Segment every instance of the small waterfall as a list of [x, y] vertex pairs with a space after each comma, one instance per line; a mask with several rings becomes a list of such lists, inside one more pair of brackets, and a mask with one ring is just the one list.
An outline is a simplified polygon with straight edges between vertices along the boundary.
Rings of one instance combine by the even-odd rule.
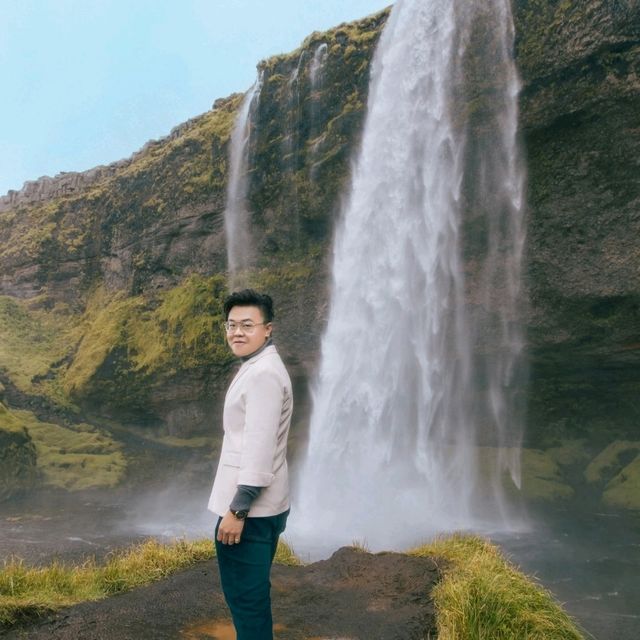
[[308, 163], [310, 167], [309, 177], [311, 181], [315, 180], [317, 167], [314, 163], [323, 138], [319, 136], [318, 117], [323, 107], [323, 102], [320, 94], [324, 84], [324, 69], [328, 54], [328, 44], [323, 42], [316, 46], [312, 60], [309, 69], [309, 77], [311, 97], [310, 98], [310, 112], [309, 137], [313, 140], [309, 147], [309, 159]]
[[358, 539], [376, 548], [402, 548], [443, 530], [510, 527], [501, 488], [506, 468], [518, 482], [518, 458], [522, 427], [515, 400], [523, 343], [518, 315], [521, 307], [520, 274], [523, 242], [523, 175], [516, 141], [518, 80], [512, 56], [514, 31], [509, 0], [399, 0], [393, 7], [374, 56], [363, 137], [335, 241], [329, 320], [322, 342], [319, 374], [313, 389], [313, 405], [307, 454], [296, 480], [297, 546], [334, 547]]
[[323, 42], [316, 47], [311, 63], [309, 72], [310, 78], [311, 91], [315, 92], [318, 88], [322, 86], [324, 79], [324, 66], [328, 53], [328, 48], [327, 44]]
[[290, 213], [290, 236], [294, 247], [299, 250], [301, 239], [300, 212], [300, 200], [297, 181], [295, 175], [300, 165], [300, 121], [302, 116], [300, 91], [301, 73], [307, 53], [304, 49], [299, 57], [296, 67], [292, 71], [287, 83], [287, 94], [285, 106], [286, 110], [285, 121], [285, 133], [283, 143], [283, 156], [282, 169], [288, 179], [288, 187], [286, 195], [288, 209]]
[[286, 128], [283, 145], [285, 170], [295, 170], [297, 166], [299, 151], [299, 137], [298, 130], [300, 115], [300, 71], [304, 64], [304, 60], [307, 52], [303, 51], [299, 57], [297, 65], [292, 71], [287, 83], [286, 114]]
[[250, 213], [248, 209], [247, 198], [249, 185], [248, 178], [250, 154], [250, 143], [253, 129], [252, 122], [259, 102], [263, 79], [263, 72], [259, 73], [257, 80], [245, 96], [239, 110], [231, 136], [229, 162], [229, 177], [227, 187], [227, 197], [224, 215], [227, 249], [227, 258], [230, 290], [242, 285], [242, 273], [252, 265], [254, 258], [254, 251], [250, 228]]

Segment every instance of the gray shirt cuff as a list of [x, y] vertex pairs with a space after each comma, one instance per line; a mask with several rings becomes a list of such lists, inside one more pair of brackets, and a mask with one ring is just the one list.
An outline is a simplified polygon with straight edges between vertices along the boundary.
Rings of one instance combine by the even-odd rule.
[[249, 511], [252, 503], [260, 493], [263, 487], [258, 487], [246, 485], [238, 485], [236, 493], [229, 506], [230, 510], [235, 511]]

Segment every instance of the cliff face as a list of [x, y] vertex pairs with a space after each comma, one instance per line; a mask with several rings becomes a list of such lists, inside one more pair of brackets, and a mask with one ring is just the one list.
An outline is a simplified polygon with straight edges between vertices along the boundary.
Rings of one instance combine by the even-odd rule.
[[523, 81], [521, 111], [528, 157], [529, 201], [527, 256], [531, 305], [528, 326], [533, 361], [530, 418], [541, 434], [571, 433], [602, 441], [626, 433], [637, 433], [637, 409], [633, 410], [640, 387], [640, 242], [640, 183], [638, 179], [640, 138], [640, 4], [635, 0], [576, 3], [520, 2], [516, 14], [517, 37], [516, 50]]
[[[65, 349], [47, 349], [41, 365], [21, 386], [25, 394], [45, 395], [90, 412], [182, 434], [209, 430], [231, 365], [218, 327], [226, 258], [223, 223], [230, 134], [242, 96], [217, 101], [212, 110], [176, 128], [167, 139], [151, 142], [130, 159], [85, 173], [38, 180], [0, 200], [0, 295], [9, 296], [26, 317], [48, 318], [67, 327]], [[529, 173], [527, 275], [530, 302], [526, 317], [532, 366], [530, 439], [535, 442], [557, 434], [628, 433], [638, 423], [624, 402], [634, 403], [640, 388], [640, 182], [637, 177], [640, 154], [640, 7], [635, 0], [589, 0], [580, 4], [547, 0], [519, 0], [514, 4], [517, 59], [522, 78], [521, 119]], [[272, 291], [278, 307], [278, 340], [299, 390], [299, 421], [304, 422], [306, 385], [316, 363], [326, 309], [332, 231], [363, 121], [371, 56], [388, 13], [384, 13], [308, 37], [299, 50], [261, 63], [262, 87], [251, 125], [249, 200], [258, 259], [246, 282]], [[0, 363], [15, 378], [20, 366]]]

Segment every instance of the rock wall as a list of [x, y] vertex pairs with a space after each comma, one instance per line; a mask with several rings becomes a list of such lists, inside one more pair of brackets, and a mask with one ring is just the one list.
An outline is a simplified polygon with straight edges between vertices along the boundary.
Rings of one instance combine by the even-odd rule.
[[[528, 226], [526, 282], [530, 300], [526, 316], [531, 362], [530, 439], [541, 442], [562, 434], [595, 436], [613, 431], [637, 431], [637, 410], [633, 411], [640, 388], [640, 183], [637, 178], [640, 153], [640, 6], [637, 0], [588, 0], [580, 4], [550, 0], [515, 0], [516, 54], [522, 79], [521, 120], [528, 170]], [[166, 318], [156, 315], [171, 291], [178, 291], [195, 273], [211, 283], [217, 297], [206, 303], [213, 309], [223, 294], [218, 282], [226, 263], [223, 219], [230, 133], [241, 95], [217, 101], [210, 111], [176, 128], [167, 138], [149, 143], [130, 159], [87, 172], [42, 179], [0, 199], [0, 294], [24, 300], [30, 307], [68, 313], [81, 328], [75, 350], [55, 372], [75, 403], [85, 410], [185, 433], [207, 429], [229, 374], [229, 364], [213, 346], [192, 351], [199, 356], [181, 361], [178, 347], [169, 339]], [[307, 383], [317, 364], [320, 337], [326, 316], [332, 233], [364, 117], [371, 55], [388, 14], [383, 13], [309, 37], [296, 52], [266, 60], [259, 64], [263, 85], [251, 128], [249, 198], [259, 258], [246, 283], [271, 290], [278, 306], [278, 342], [293, 373], [300, 399], [299, 422], [305, 422]], [[139, 336], [151, 316], [170, 356], [154, 359]], [[90, 303], [99, 287], [105, 308], [119, 309], [121, 324], [96, 323]], [[199, 345], [214, 328], [211, 324], [188, 328], [184, 317], [171, 331]], [[105, 336], [99, 349], [88, 349], [93, 333]], [[75, 364], [79, 357], [96, 359], [83, 365], [81, 377]], [[135, 301], [124, 314], [118, 296]]]
[[552, 439], [566, 433], [589, 438], [596, 448], [617, 435], [637, 434], [639, 425], [636, 401], [640, 388], [640, 208], [640, 2], [620, 0], [578, 3], [518, 2], [516, 51], [523, 80], [521, 110], [529, 173], [527, 262], [530, 309], [528, 328], [533, 367], [529, 420], [539, 436]]

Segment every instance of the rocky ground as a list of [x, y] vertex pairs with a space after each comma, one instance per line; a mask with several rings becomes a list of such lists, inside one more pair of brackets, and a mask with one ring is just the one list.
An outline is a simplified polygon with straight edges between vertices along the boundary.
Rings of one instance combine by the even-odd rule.
[[[351, 548], [341, 548], [329, 559], [301, 567], [275, 565], [272, 574], [272, 594], [276, 639], [281, 640], [421, 640], [435, 637], [435, 617], [430, 593], [440, 574], [437, 563], [432, 559], [411, 557], [394, 553], [371, 554]], [[221, 591], [215, 558], [174, 575], [167, 579], [105, 600], [77, 605], [28, 625], [0, 632], [0, 636], [7, 639], [112, 640], [178, 639], [189, 640], [233, 640], [235, 636]]]

